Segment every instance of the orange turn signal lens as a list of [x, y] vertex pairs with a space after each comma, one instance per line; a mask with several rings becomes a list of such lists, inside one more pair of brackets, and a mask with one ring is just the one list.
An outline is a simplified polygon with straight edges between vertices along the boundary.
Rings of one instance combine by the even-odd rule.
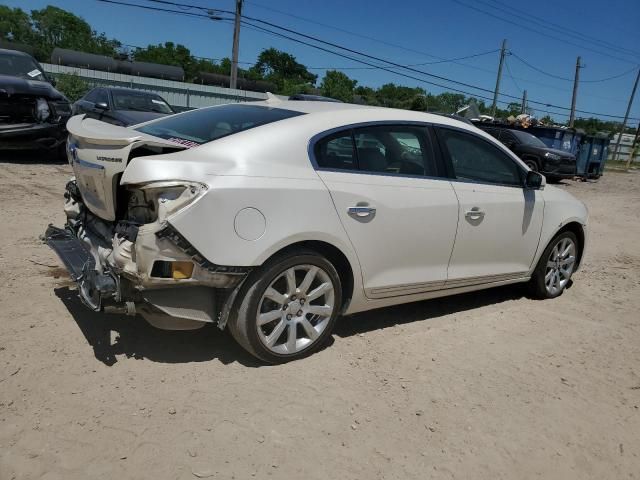
[[187, 261], [177, 261], [175, 262], [171, 262], [171, 275], [173, 279], [186, 279], [191, 278], [194, 268], [194, 263]]

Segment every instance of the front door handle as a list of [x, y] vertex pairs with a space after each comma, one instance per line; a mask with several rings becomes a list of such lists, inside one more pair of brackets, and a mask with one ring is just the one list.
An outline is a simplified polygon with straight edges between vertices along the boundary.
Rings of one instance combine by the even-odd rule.
[[476, 220], [477, 220], [484, 217], [485, 216], [485, 212], [478, 207], [474, 207], [470, 210], [469, 210], [465, 213], [465, 217], [469, 219]]
[[348, 208], [348, 214], [352, 216], [359, 217], [368, 217], [376, 213], [376, 208], [371, 206], [362, 206], [358, 205], [354, 206]]

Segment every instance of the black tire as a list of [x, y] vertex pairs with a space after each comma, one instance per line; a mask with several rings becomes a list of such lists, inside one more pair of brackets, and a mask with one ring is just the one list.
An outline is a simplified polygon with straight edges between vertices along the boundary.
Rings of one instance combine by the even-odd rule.
[[[567, 231], [563, 231], [551, 240], [541, 256], [529, 282], [529, 287], [531, 295], [535, 298], [542, 299], [549, 299], [558, 297], [564, 292], [565, 288], [571, 284], [571, 277], [577, 265], [577, 260], [580, 256], [580, 246], [574, 233]], [[559, 291], [551, 293], [547, 288], [545, 281], [545, 277], [547, 273], [548, 263], [553, 249], [565, 238], [571, 239], [575, 246], [575, 260], [568, 280], [565, 285], [561, 287]]]
[[527, 166], [529, 168], [533, 171], [536, 172], [540, 171], [539, 170], [538, 164], [536, 160], [530, 159], [524, 159], [524, 162]]
[[[333, 264], [320, 254], [312, 250], [300, 249], [276, 257], [270, 260], [250, 274], [240, 291], [228, 321], [229, 331], [236, 341], [246, 350], [259, 359], [270, 364], [278, 364], [306, 357], [321, 348], [330, 336], [341, 309], [342, 299], [342, 291], [340, 277]], [[268, 349], [259, 336], [257, 319], [258, 311], [264, 293], [271, 283], [289, 269], [301, 265], [312, 265], [318, 267], [327, 274], [333, 285], [334, 308], [324, 330], [319, 334], [318, 338], [305, 348], [292, 354], [279, 354]]]

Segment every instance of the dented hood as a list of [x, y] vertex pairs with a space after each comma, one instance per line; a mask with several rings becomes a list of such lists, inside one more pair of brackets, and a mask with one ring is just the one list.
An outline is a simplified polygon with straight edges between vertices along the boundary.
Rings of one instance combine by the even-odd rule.
[[110, 124], [80, 115], [71, 118], [66, 125], [70, 134], [68, 145], [68, 159], [74, 171], [79, 189], [86, 205], [97, 216], [110, 221], [115, 220], [117, 196], [116, 192], [122, 175], [129, 161], [132, 151], [143, 146], [153, 149], [158, 149], [158, 153], [167, 148], [173, 151], [182, 150], [185, 146], [131, 129]]
[[45, 98], [51, 100], [67, 100], [66, 97], [47, 82], [43, 81], [24, 79], [19, 77], [7, 75], [0, 75], [0, 95], [10, 97], [16, 95], [30, 95]]

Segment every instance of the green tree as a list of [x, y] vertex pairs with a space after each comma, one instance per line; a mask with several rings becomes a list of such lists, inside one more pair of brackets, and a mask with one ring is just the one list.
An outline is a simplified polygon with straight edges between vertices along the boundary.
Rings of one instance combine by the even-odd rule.
[[379, 104], [387, 107], [396, 108], [409, 109], [413, 104], [416, 97], [424, 96], [426, 92], [421, 88], [414, 88], [397, 85], [393, 83], [388, 83], [379, 88], [376, 93], [376, 97]]
[[62, 93], [72, 102], [74, 102], [83, 96], [88, 91], [90, 87], [88, 83], [76, 74], [58, 74], [56, 80], [57, 80], [56, 87]]
[[20, 8], [12, 8], [0, 4], [0, 39], [28, 44], [33, 43], [33, 32], [29, 15]]
[[310, 73], [305, 66], [299, 63], [294, 56], [273, 48], [269, 48], [261, 52], [255, 64], [249, 71], [257, 79], [261, 78], [271, 82], [277, 86], [278, 92], [282, 92], [285, 87], [285, 79], [289, 85], [304, 85], [313, 86], [317, 80], [317, 75]]
[[322, 95], [347, 102], [353, 101], [355, 86], [356, 88], [357, 81], [351, 79], [344, 73], [335, 70], [331, 70], [326, 72], [325, 76], [322, 81], [320, 87]]
[[103, 34], [96, 33], [86, 21], [72, 13], [50, 5], [43, 9], [31, 11], [31, 16], [33, 31], [33, 38], [36, 49], [36, 56], [43, 61], [48, 60], [53, 49], [57, 47], [77, 50], [91, 53], [114, 56], [122, 44], [116, 40], [109, 39]]

